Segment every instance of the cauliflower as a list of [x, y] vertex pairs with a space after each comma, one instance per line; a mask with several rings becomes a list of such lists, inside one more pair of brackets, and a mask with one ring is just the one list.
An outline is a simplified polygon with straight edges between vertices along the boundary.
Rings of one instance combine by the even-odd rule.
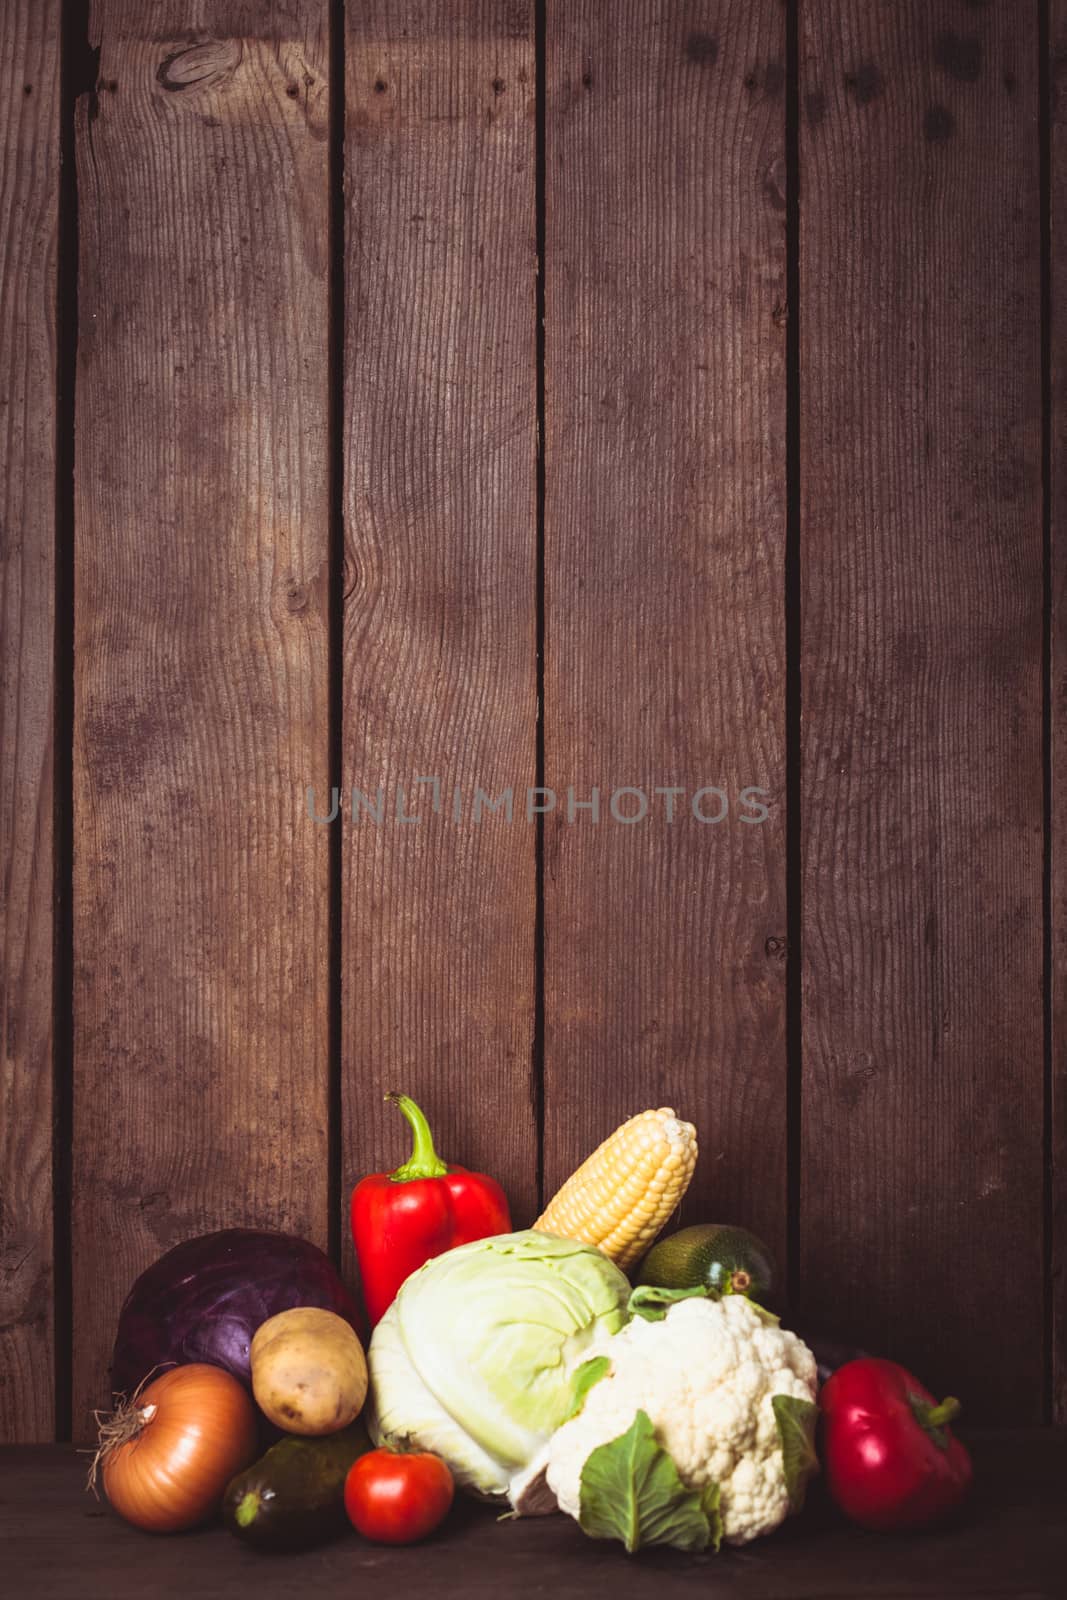
[[[560, 1508], [588, 1527], [588, 1518], [582, 1516], [583, 1471], [592, 1452], [627, 1433], [641, 1411], [651, 1420], [656, 1442], [671, 1459], [683, 1486], [711, 1497], [718, 1484], [718, 1509], [724, 1539], [739, 1546], [771, 1531], [787, 1517], [791, 1499], [773, 1396], [787, 1396], [811, 1406], [817, 1390], [816, 1360], [803, 1342], [738, 1294], [718, 1300], [703, 1298], [677, 1300], [659, 1321], [634, 1317], [618, 1334], [597, 1336], [582, 1357], [607, 1356], [611, 1366], [587, 1393], [582, 1410], [553, 1434], [548, 1447], [546, 1478]], [[811, 1470], [810, 1434], [815, 1411], [800, 1407], [807, 1436], [799, 1450]]]

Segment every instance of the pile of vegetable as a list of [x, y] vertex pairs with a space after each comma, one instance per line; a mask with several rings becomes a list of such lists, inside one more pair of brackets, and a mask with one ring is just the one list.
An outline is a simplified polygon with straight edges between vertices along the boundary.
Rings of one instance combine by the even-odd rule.
[[668, 1108], [647, 1111], [627, 1121], [578, 1168], [530, 1229], [513, 1231], [506, 1198], [495, 1179], [442, 1162], [423, 1114], [407, 1096], [392, 1096], [414, 1135], [412, 1156], [396, 1171], [366, 1176], [352, 1193], [352, 1228], [368, 1325], [327, 1256], [306, 1240], [237, 1228], [182, 1243], [141, 1274], [122, 1308], [111, 1370], [117, 1405], [100, 1423], [89, 1484], [101, 1480], [113, 1508], [134, 1525], [156, 1532], [178, 1532], [219, 1516], [234, 1535], [262, 1552], [303, 1550], [353, 1527], [364, 1538], [388, 1544], [424, 1539], [446, 1520], [457, 1488], [519, 1516], [563, 1512], [593, 1538], [618, 1540], [629, 1553], [657, 1543], [692, 1552], [749, 1543], [803, 1509], [807, 1484], [822, 1465], [829, 1494], [846, 1516], [873, 1530], [917, 1528], [954, 1512], [970, 1487], [970, 1458], [951, 1430], [959, 1402], [938, 1400], [896, 1363], [861, 1355], [841, 1361], [779, 1323], [777, 1270], [767, 1246], [742, 1227], [700, 1223], [655, 1242], [684, 1196], [697, 1160], [696, 1130]]

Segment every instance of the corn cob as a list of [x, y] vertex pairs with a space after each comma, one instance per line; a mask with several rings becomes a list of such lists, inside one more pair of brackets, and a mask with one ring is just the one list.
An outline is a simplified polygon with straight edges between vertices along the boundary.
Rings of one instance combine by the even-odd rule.
[[646, 1111], [629, 1119], [604, 1141], [562, 1186], [533, 1226], [540, 1231], [598, 1246], [624, 1270], [637, 1262], [649, 1248], [684, 1195], [692, 1175], [697, 1155], [695, 1126], [678, 1119], [671, 1107]]

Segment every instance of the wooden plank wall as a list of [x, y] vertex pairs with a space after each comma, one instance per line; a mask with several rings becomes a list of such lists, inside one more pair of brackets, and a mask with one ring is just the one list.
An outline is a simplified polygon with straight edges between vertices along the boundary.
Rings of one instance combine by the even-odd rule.
[[53, 1223], [52, 1200], [53, 1042], [53, 780], [54, 538], [56, 479], [56, 296], [59, 158], [59, 0], [16, 0], [0, 9], [0, 631], [0, 1052], [0, 1440], [50, 1438], [53, 1431]]
[[1047, 69], [1047, 86], [1050, 133], [1048, 154], [1049, 214], [1047, 218], [1049, 261], [1046, 354], [1048, 382], [1046, 431], [1050, 572], [1050, 636], [1051, 962], [1051, 1041], [1049, 1206], [1050, 1210], [1051, 1368], [1053, 1420], [1067, 1426], [1067, 0], [1050, 0]]
[[[550, 1], [98, 0], [65, 9], [66, 77], [88, 73], [72, 130], [60, 97], [59, 4], [0, 7], [0, 283], [2, 1032], [0, 1226], [0, 1437], [48, 1438], [55, 1426], [52, 1372], [72, 1373], [75, 1435], [103, 1393], [116, 1308], [135, 1273], [180, 1236], [246, 1221], [347, 1241], [336, 1211], [362, 1171], [400, 1159], [406, 1135], [381, 1094], [401, 1086], [425, 1102], [447, 1155], [503, 1177], [518, 1222], [625, 1113], [667, 1102], [697, 1120], [704, 1156], [685, 1216], [746, 1221], [789, 1259], [805, 1320], [906, 1358], [983, 1420], [1066, 1419], [1063, 995], [1067, 921], [1062, 424], [1067, 7], [1023, 1]], [[53, 803], [53, 666], [74, 634], [73, 795], [61, 783], [55, 819], [74, 833], [73, 996], [53, 983]], [[79, 229], [76, 441], [56, 395], [56, 217]], [[71, 1243], [53, 1269], [73, 1287], [73, 1330], [53, 1345], [52, 1118], [73, 1123]], [[74, 613], [53, 615], [56, 495], [74, 450]], [[73, 1090], [53, 1067], [53, 1025], [74, 1005]], [[648, 794], [644, 821], [616, 821], [609, 802], [622, 786]], [[727, 792], [722, 823], [697, 822], [691, 798], [704, 785]], [[305, 814], [309, 785], [322, 812], [332, 784], [343, 790], [333, 834]], [[542, 784], [558, 797], [540, 827], [525, 820], [526, 790]], [[351, 792], [382, 787], [383, 817], [351, 819]], [[77, 136], [77, 198], [59, 183], [60, 144]], [[743, 822], [746, 786], [766, 791], [767, 821]], [[472, 809], [511, 789], [513, 817]], [[566, 812], [598, 787], [601, 814]]]
[[1043, 1387], [1042, 608], [1040, 229], [1037, 10], [1026, 3], [963, 12], [953, 1], [905, 0], [891, 7], [826, 0], [803, 7], [801, 49], [800, 339], [804, 941], [801, 1280], [808, 1315], [832, 1306], [836, 1329], [863, 1344], [893, 1352], [999, 1421], [1039, 1420]]
[[[784, 1256], [786, 1232], [784, 569], [785, 535], [785, 16], [780, 4], [693, 0], [611, 6], [566, 1], [547, 7], [546, 238], [545, 773], [559, 803], [545, 821], [545, 1181], [548, 1192], [627, 1114], [666, 1103], [697, 1123], [703, 1150], [686, 1215], [744, 1218]], [[629, 824], [611, 813], [612, 792], [625, 785], [644, 791], [649, 814]], [[724, 790], [729, 810], [720, 824], [696, 820], [693, 797], [707, 785]], [[746, 785], [766, 790], [769, 819], [757, 825], [739, 799]], [[602, 815], [568, 809], [567, 791], [586, 804], [598, 787]], [[620, 796], [617, 815], [637, 817], [641, 797]], [[724, 802], [710, 793], [696, 803], [714, 819]], [[657, 788], [677, 787], [674, 822]]]
[[184, 0], [95, 0], [90, 39], [100, 49], [98, 93], [79, 102], [80, 278], [76, 471], [73, 1288], [76, 1429], [101, 1397], [120, 1298], [135, 1274], [176, 1240], [222, 1225], [262, 1223], [327, 1241], [329, 839], [306, 819], [305, 787], [328, 788], [328, 44], [326, 0], [266, 8], [250, 0], [189, 6]]
[[[517, 1222], [537, 1215], [536, 1087], [533, 1079], [535, 835], [522, 816], [525, 790], [535, 782], [536, 638], [534, 42], [532, 8], [506, 0], [458, 0], [428, 8], [410, 0], [379, 0], [348, 9], [345, 286], [345, 570], [343, 787], [385, 797], [383, 821], [345, 821], [342, 931], [344, 1175], [394, 1167], [409, 1154], [410, 1133], [382, 1093], [400, 1087], [424, 1105], [448, 1160], [501, 1173]], [[478, 788], [493, 799], [515, 790], [514, 815], [473, 813]], [[398, 794], [417, 822], [398, 822]]]

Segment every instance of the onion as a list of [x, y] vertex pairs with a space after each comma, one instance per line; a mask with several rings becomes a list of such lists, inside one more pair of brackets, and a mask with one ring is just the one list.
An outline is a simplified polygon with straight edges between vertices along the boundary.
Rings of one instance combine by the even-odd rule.
[[241, 1383], [219, 1367], [201, 1363], [177, 1367], [140, 1386], [129, 1402], [123, 1401], [110, 1417], [96, 1412], [100, 1438], [89, 1474], [89, 1486], [95, 1490], [96, 1471], [101, 1470], [107, 1496], [114, 1509], [129, 1522], [150, 1532], [175, 1532], [193, 1527], [217, 1511], [228, 1480], [251, 1463], [257, 1452], [257, 1430], [254, 1406]]

